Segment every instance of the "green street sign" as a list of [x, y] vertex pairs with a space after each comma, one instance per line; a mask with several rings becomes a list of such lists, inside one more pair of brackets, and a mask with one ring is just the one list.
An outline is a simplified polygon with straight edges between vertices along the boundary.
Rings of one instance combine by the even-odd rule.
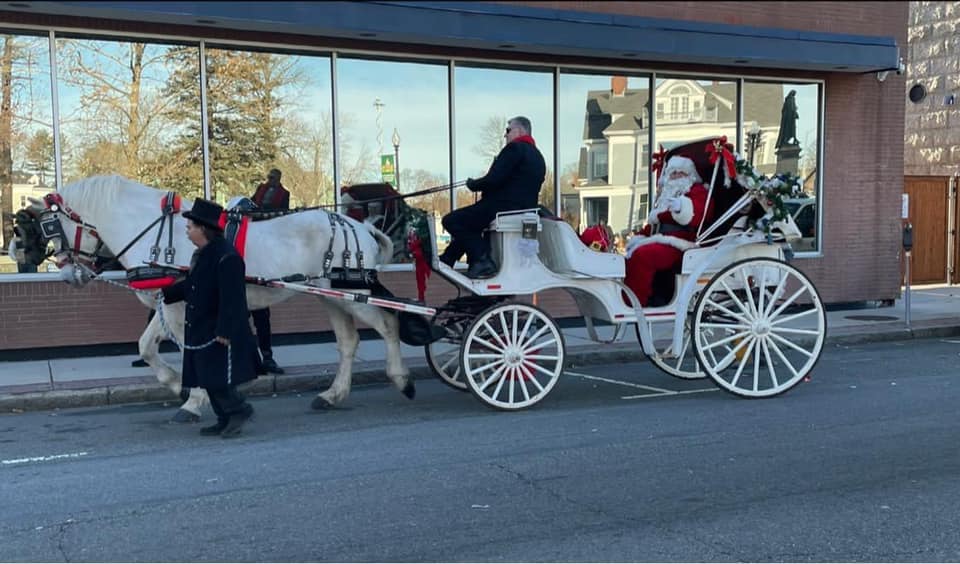
[[391, 154], [386, 154], [380, 156], [381, 166], [381, 174], [382, 182], [389, 183], [392, 185], [396, 186], [395, 156]]

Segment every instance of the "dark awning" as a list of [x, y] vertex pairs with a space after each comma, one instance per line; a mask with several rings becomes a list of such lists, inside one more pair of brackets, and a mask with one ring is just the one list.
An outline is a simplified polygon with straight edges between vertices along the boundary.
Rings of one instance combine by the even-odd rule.
[[283, 33], [509, 51], [537, 54], [601, 57], [614, 59], [839, 72], [865, 72], [897, 69], [901, 59], [895, 38], [755, 27], [545, 9], [535, 7], [473, 2], [90, 2], [9, 2], [4, 9], [27, 12], [214, 27], [270, 33]]

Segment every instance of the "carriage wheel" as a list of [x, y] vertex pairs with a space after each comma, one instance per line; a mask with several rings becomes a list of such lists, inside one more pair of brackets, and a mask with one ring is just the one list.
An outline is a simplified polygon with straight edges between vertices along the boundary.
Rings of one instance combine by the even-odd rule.
[[773, 259], [759, 258], [734, 263], [717, 274], [702, 291], [694, 312], [693, 332], [695, 350], [702, 367], [718, 386], [736, 395], [753, 398], [772, 397], [791, 389], [810, 372], [820, 356], [826, 333], [825, 311], [816, 288], [802, 272], [787, 263]]
[[[689, 318], [684, 323], [684, 331], [681, 349], [679, 355], [673, 354], [672, 339], [672, 333], [669, 341], [662, 344], [664, 349], [657, 348], [656, 354], [647, 356], [658, 368], [670, 375], [682, 379], [701, 379], [707, 376], [700, 367], [690, 340], [690, 323]], [[637, 338], [641, 344], [639, 325], [635, 326]], [[655, 342], [655, 347], [659, 344]]]
[[460, 342], [447, 339], [444, 339], [425, 345], [425, 350], [427, 363], [432, 372], [444, 383], [458, 391], [466, 392], [470, 389], [462, 375], [463, 371], [460, 361]]
[[531, 406], [543, 399], [557, 383], [564, 367], [565, 345], [559, 326], [550, 316], [538, 308], [527, 304], [506, 303], [491, 307], [478, 316], [466, 331], [461, 348], [461, 367], [466, 382], [474, 396], [488, 405], [501, 410], [517, 410]]

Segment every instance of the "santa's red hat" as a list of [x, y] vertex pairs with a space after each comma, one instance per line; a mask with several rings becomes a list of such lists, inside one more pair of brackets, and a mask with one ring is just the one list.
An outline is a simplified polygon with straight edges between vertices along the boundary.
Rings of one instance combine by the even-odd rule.
[[[710, 153], [707, 149], [707, 146], [724, 138], [718, 136], [714, 136], [688, 142], [671, 149], [666, 153], [665, 160], [666, 164], [665, 169], [661, 174], [660, 178], [669, 177], [669, 171], [672, 161], [680, 157], [692, 162], [696, 172], [703, 184], [708, 184], [713, 176], [714, 165], [710, 163]], [[722, 186], [725, 180], [724, 170], [720, 169], [717, 173], [713, 186], [718, 187]], [[732, 144], [726, 142], [725, 146], [731, 153], [734, 149]], [[677, 165], [687, 167], [690, 165], [679, 159]]]
[[610, 241], [609, 235], [604, 226], [598, 224], [586, 229], [580, 236], [580, 240], [586, 245], [597, 251], [603, 252], [607, 252], [610, 248], [612, 241]]

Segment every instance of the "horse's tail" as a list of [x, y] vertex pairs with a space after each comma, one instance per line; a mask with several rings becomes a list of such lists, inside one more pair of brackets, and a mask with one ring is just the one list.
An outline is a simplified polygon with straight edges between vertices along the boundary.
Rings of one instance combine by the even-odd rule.
[[393, 241], [383, 232], [370, 223], [364, 222], [367, 228], [375, 239], [379, 247], [379, 257], [378, 264], [389, 264], [393, 260], [394, 246]]

